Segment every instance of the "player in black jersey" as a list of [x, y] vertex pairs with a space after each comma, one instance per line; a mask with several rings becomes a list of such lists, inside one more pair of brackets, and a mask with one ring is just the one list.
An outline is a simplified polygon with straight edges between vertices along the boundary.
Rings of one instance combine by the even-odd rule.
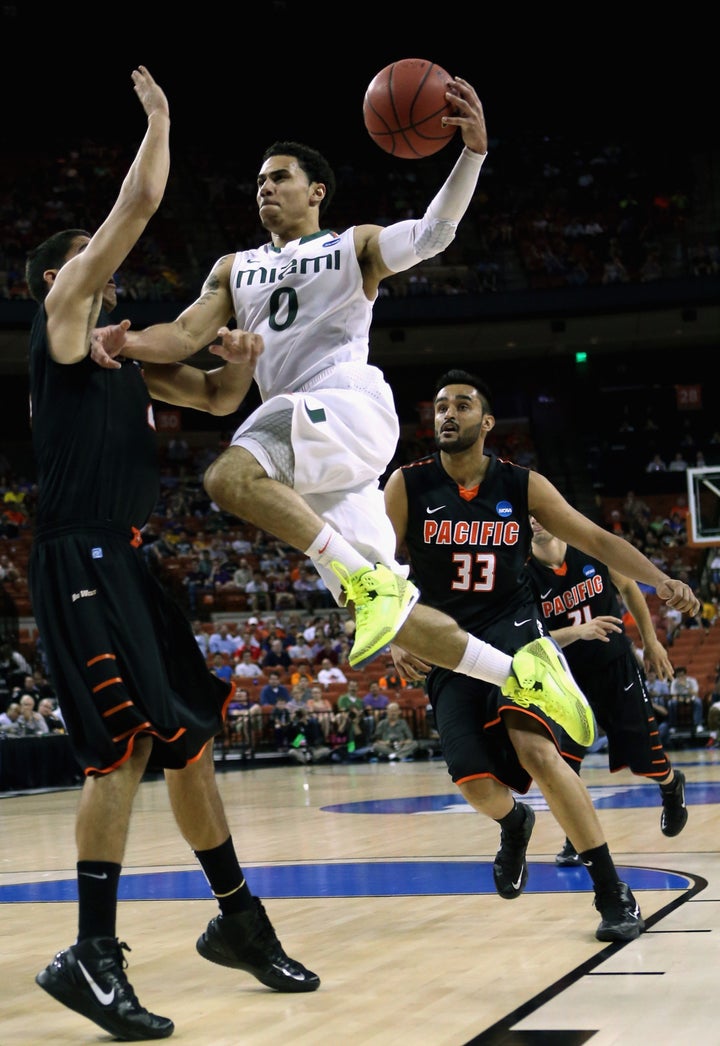
[[[575, 679], [581, 687], [607, 737], [611, 772], [626, 768], [658, 783], [662, 799], [661, 830], [668, 837], [679, 835], [688, 820], [683, 773], [673, 769], [661, 743], [642, 667], [624, 630], [619, 595], [639, 628], [645, 667], [654, 669], [660, 679], [671, 679], [675, 673], [667, 652], [656, 636], [645, 597], [636, 582], [607, 567], [604, 563], [555, 537], [531, 516], [532, 554], [527, 567], [549, 632], [563, 649]], [[570, 764], [579, 774], [585, 750], [568, 738], [562, 747]], [[582, 863], [569, 838], [555, 860], [563, 867]]]
[[[664, 574], [630, 544], [595, 525], [574, 509], [545, 477], [485, 452], [484, 442], [495, 423], [486, 386], [467, 371], [452, 370], [439, 379], [434, 400], [436, 453], [393, 471], [385, 487], [386, 507], [396, 532], [398, 549], [407, 551], [412, 572], [427, 604], [447, 612], [463, 627], [510, 654], [546, 631], [526, 570], [531, 544], [530, 513], [564, 538], [630, 576], [654, 586], [667, 604], [692, 609], [698, 602], [689, 586]], [[394, 645], [394, 664], [405, 678], [427, 678], [427, 686], [450, 775], [473, 808], [500, 822], [502, 842], [494, 863], [495, 884], [502, 897], [517, 897], [527, 880], [526, 851], [535, 817], [529, 804], [516, 803], [510, 790], [526, 794], [534, 778], [568, 837], [572, 839], [593, 881], [596, 905], [603, 918], [595, 933], [599, 940], [624, 941], [636, 938], [645, 926], [628, 884], [620, 882], [587, 790], [560, 753], [562, 736], [555, 722], [539, 707], [504, 696], [497, 687], [431, 665]]]
[[30, 336], [31, 421], [39, 490], [29, 577], [33, 608], [71, 743], [85, 775], [76, 821], [78, 910], [78, 938], [37, 975], [36, 982], [56, 999], [122, 1040], [160, 1039], [173, 1034], [173, 1021], [142, 1008], [124, 972], [126, 945], [116, 937], [118, 887], [134, 799], [147, 766], [164, 769], [174, 819], [201, 865], [221, 909], [195, 945], [210, 961], [246, 971], [279, 992], [314, 991], [320, 984], [316, 975], [285, 955], [260, 900], [250, 892], [235, 852], [214, 772], [213, 739], [220, 732], [234, 688], [209, 672], [186, 617], [154, 579], [140, 550], [141, 532], [159, 497], [159, 460], [150, 396], [223, 415], [236, 411], [248, 381], [247, 365], [228, 365], [206, 372], [196, 367], [158, 364], [142, 369], [129, 359], [113, 370], [100, 369], [89, 357], [90, 332], [117, 303], [113, 277], [162, 201], [169, 171], [169, 110], [165, 94], [142, 65], [132, 73], [133, 88], [147, 115], [147, 130], [110, 213], [93, 235], [76, 228], [57, 233], [30, 252], [26, 268], [28, 286], [39, 305]]

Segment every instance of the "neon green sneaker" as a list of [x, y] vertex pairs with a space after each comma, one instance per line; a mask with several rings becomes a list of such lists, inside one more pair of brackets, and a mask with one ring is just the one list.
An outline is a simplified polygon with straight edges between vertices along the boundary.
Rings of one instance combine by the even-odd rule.
[[336, 561], [331, 564], [331, 568], [341, 582], [347, 602], [354, 604], [355, 622], [355, 636], [353, 645], [348, 657], [351, 667], [360, 668], [374, 659], [384, 647], [392, 641], [402, 626], [419, 597], [419, 591], [413, 583], [394, 573], [382, 564], [377, 564], [375, 568], [362, 568], [351, 575], [341, 563]]
[[556, 643], [549, 637], [542, 637], [527, 644], [515, 653], [512, 663], [513, 673], [501, 688], [503, 694], [525, 709], [532, 703], [562, 728], [578, 744], [588, 748], [595, 739], [595, 719], [586, 698], [575, 682], [565, 659]]

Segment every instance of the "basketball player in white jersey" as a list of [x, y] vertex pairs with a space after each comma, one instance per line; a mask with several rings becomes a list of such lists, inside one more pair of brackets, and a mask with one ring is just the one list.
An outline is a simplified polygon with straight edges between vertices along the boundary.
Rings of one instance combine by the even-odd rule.
[[307, 554], [340, 605], [353, 605], [356, 633], [349, 659], [354, 668], [370, 662], [396, 636], [404, 648], [455, 671], [511, 688], [532, 689], [535, 699], [553, 702], [552, 712], [572, 734], [586, 737], [593, 728], [588, 706], [550, 640], [528, 646], [513, 658], [461, 630], [449, 617], [418, 603], [419, 593], [395, 558], [395, 541], [378, 483], [398, 442], [399, 428], [392, 393], [380, 370], [368, 364], [370, 323], [380, 281], [442, 252], [451, 242], [473, 195], [488, 143], [482, 104], [471, 84], [457, 77], [449, 82], [447, 95], [457, 114], [445, 119], [460, 128], [465, 148], [423, 217], [386, 226], [359, 224], [339, 234], [321, 226], [320, 217], [336, 187], [333, 171], [321, 153], [298, 142], [277, 142], [265, 151], [257, 178], [258, 215], [271, 240], [261, 247], [220, 257], [205, 281], [200, 297], [172, 323], [155, 325], [141, 332], [129, 331], [129, 321], [93, 333], [93, 359], [102, 366], [115, 366], [115, 354], [162, 363], [182, 360], [218, 339], [210, 351], [226, 360], [247, 365], [248, 389], [255, 378], [263, 403], [238, 427], [229, 447], [208, 469], [203, 480], [209, 496], [222, 508]]

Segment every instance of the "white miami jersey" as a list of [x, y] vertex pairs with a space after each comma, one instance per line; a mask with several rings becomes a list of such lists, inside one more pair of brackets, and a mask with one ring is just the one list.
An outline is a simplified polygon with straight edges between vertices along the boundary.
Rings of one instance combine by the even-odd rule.
[[265, 349], [257, 364], [255, 376], [263, 402], [282, 393], [300, 391], [322, 373], [340, 363], [367, 363], [369, 351], [369, 333], [373, 305], [364, 294], [361, 271], [355, 252], [353, 232], [351, 228], [339, 235], [327, 230], [289, 242], [283, 249], [266, 244], [256, 249], [236, 253], [232, 266], [230, 282], [238, 329], [263, 335]]

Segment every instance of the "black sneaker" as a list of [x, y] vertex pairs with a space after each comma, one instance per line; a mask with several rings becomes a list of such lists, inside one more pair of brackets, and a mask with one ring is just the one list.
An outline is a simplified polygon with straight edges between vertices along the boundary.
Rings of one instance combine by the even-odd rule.
[[129, 947], [115, 938], [90, 938], [59, 952], [50, 964], [35, 977], [36, 983], [63, 1005], [88, 1018], [114, 1037], [126, 1041], [136, 1041], [165, 1038], [174, 1032], [174, 1024], [170, 1019], [153, 1014], [141, 1006], [124, 972], [127, 962], [122, 953], [123, 949], [130, 951]]
[[525, 811], [525, 819], [521, 828], [513, 832], [501, 830], [501, 845], [496, 855], [493, 867], [493, 877], [498, 894], [505, 899], [514, 899], [521, 894], [528, 880], [528, 870], [526, 858], [526, 852], [535, 822], [534, 810], [527, 804], [517, 804]]
[[678, 836], [687, 823], [688, 815], [685, 800], [685, 776], [682, 772], [675, 770], [676, 787], [670, 792], [662, 792], [662, 801], [663, 807], [661, 817], [661, 832], [668, 837]]
[[262, 984], [281, 992], [308, 992], [316, 990], [320, 984], [318, 976], [285, 954], [260, 899], [254, 896], [252, 910], [230, 915], [221, 914], [210, 921], [206, 930], [198, 940], [196, 946], [199, 953], [210, 961], [223, 966], [246, 971], [256, 977]]
[[556, 865], [560, 867], [582, 867], [583, 863], [570, 840], [566, 838], [565, 843], [561, 851], [556, 855], [555, 860]]
[[638, 904], [627, 884], [619, 881], [611, 891], [595, 895], [594, 905], [603, 916], [595, 935], [598, 940], [605, 942], [625, 942], [637, 939], [646, 927]]

